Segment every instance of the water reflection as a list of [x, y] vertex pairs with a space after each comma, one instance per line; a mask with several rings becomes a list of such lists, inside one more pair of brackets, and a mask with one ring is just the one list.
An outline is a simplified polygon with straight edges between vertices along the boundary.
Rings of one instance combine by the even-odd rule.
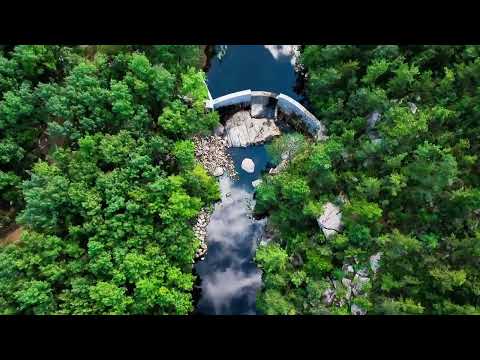
[[[258, 221], [252, 218], [252, 210], [254, 205], [252, 181], [259, 178], [262, 172], [267, 167], [268, 159], [264, 146], [253, 146], [248, 148], [235, 148], [230, 150], [239, 178], [234, 181], [225, 176], [220, 178], [220, 187], [222, 195], [221, 203], [216, 204], [207, 231], [208, 252], [204, 260], [196, 265], [197, 272], [201, 279], [201, 297], [197, 307], [197, 312], [205, 314], [256, 314], [255, 305], [256, 292], [261, 288], [261, 272], [257, 269], [253, 260], [257, 244], [263, 230], [265, 220]], [[245, 157], [251, 158], [255, 164], [255, 172], [250, 175], [241, 169], [240, 164]]]
[[[266, 168], [268, 160], [264, 146], [253, 146], [246, 148], [234, 148], [230, 150], [239, 178], [233, 181], [226, 177], [219, 179], [223, 199], [216, 206], [207, 230], [208, 251], [205, 260], [196, 264], [195, 269], [201, 280], [201, 295], [197, 305], [197, 312], [203, 314], [256, 314], [255, 302], [256, 294], [261, 286], [261, 272], [257, 269], [253, 260], [258, 240], [263, 230], [264, 221], [257, 221], [252, 218], [251, 210], [254, 204], [252, 182], [260, 177], [262, 171]], [[295, 91], [297, 76], [294, 65], [294, 48], [290, 45], [228, 45], [225, 53], [221, 60], [216, 57], [212, 58], [207, 77], [209, 89], [214, 98], [234, 92], [247, 89], [269, 91], [285, 94], [299, 101], [300, 97]], [[255, 164], [255, 171], [251, 175], [242, 170], [240, 164], [245, 157], [251, 158]]]
[[295, 92], [294, 88], [296, 84], [297, 76], [294, 66], [295, 61], [293, 45], [228, 45], [225, 53], [220, 61], [216, 56], [211, 61], [211, 65], [207, 74], [209, 90], [214, 98], [238, 91], [249, 89], [283, 93], [299, 101], [299, 95]]
[[296, 49], [296, 45], [264, 45], [265, 48], [270, 51], [275, 60], [282, 60], [282, 58], [288, 60], [292, 64], [290, 65], [295, 66], [297, 54]]

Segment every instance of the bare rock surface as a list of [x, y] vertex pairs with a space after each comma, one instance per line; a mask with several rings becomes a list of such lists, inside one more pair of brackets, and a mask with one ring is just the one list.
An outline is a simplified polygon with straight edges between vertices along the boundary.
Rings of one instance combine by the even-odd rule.
[[329, 202], [324, 205], [324, 212], [317, 220], [319, 226], [322, 230], [324, 234], [327, 238], [336, 233], [340, 231], [342, 225], [341, 220], [341, 210], [337, 206], [330, 202]]
[[375, 111], [368, 117], [367, 122], [367, 126], [369, 130], [373, 129], [381, 118], [381, 114], [377, 111]]
[[408, 102], [407, 104], [408, 104], [410, 111], [414, 114], [416, 113], [417, 109], [418, 109], [416, 104], [412, 102]]
[[359, 306], [355, 304], [352, 304], [351, 307], [351, 314], [354, 315], [365, 315], [366, 313], [366, 311], [364, 310]]
[[380, 266], [380, 261], [382, 253], [380, 252], [378, 252], [370, 257], [369, 262], [370, 260], [370, 266], [374, 274], [375, 273], [378, 271], [378, 270]]
[[281, 134], [279, 129], [276, 125], [274, 120], [265, 118], [252, 118], [248, 110], [243, 110], [235, 113], [226, 121], [225, 128], [225, 138], [228, 147], [246, 147], [250, 145], [262, 143], [271, 139], [272, 138]]
[[277, 174], [285, 168], [288, 164], [288, 159], [282, 159], [282, 160], [277, 166], [277, 167], [270, 169], [269, 172], [270, 175], [275, 175]]

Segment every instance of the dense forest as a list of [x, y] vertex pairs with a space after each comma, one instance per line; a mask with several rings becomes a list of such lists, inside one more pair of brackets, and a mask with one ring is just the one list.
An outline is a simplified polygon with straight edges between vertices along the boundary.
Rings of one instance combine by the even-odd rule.
[[[199, 241], [192, 230], [197, 214], [220, 198], [219, 185], [196, 159], [192, 136], [210, 134], [220, 122], [218, 112], [205, 110], [207, 92], [202, 64], [205, 55], [199, 45], [103, 46], [0, 45], [0, 239], [15, 229], [21, 229], [21, 240], [0, 245], [0, 314], [188, 314], [194, 311], [192, 293], [195, 278], [191, 268]], [[299, 62], [303, 72], [308, 106], [327, 129], [328, 140], [316, 142], [300, 133], [286, 133], [267, 145], [272, 160], [276, 165], [289, 158], [282, 172], [264, 176], [256, 191], [256, 214], [266, 216], [274, 239], [257, 249], [255, 260], [262, 270], [263, 288], [257, 297], [257, 307], [263, 314], [350, 314], [356, 309], [368, 314], [480, 314], [480, 46], [328, 46], [310, 45], [302, 47]], [[328, 202], [341, 209], [342, 229], [326, 237], [318, 222]]]
[[211, 131], [219, 121], [217, 113], [204, 111], [204, 102], [207, 96], [203, 73], [200, 69], [200, 46], [20, 46], [0, 48], [0, 229], [4, 232], [14, 226], [23, 226], [21, 242], [0, 247], [0, 314], [186, 314], [192, 311], [192, 261], [198, 242], [192, 230], [192, 222], [202, 207], [217, 199], [219, 192], [217, 183], [195, 159], [191, 135]]
[[[268, 215], [273, 227], [278, 233], [275, 240], [257, 250], [256, 261], [263, 270], [264, 290], [258, 297], [257, 305], [265, 314], [349, 314], [354, 306], [370, 314], [480, 314], [480, 140], [480, 46], [304, 46], [300, 61], [306, 76], [306, 91], [314, 113], [328, 128], [328, 141], [315, 143], [298, 136], [285, 135], [270, 146], [273, 159], [290, 148], [295, 154], [284, 171], [274, 176], [266, 176], [258, 189], [256, 211]], [[338, 205], [342, 213], [343, 230], [329, 237], [324, 236], [316, 221], [327, 201]], [[357, 278], [357, 273], [370, 280], [361, 286], [362, 290], [348, 294], [348, 285]], [[341, 301], [328, 305], [322, 300], [327, 290], [332, 288]], [[381, 255], [376, 272], [369, 263], [373, 254]]]

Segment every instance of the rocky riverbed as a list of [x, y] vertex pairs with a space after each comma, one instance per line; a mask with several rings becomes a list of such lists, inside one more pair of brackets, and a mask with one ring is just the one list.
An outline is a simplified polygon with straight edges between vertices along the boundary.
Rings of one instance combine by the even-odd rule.
[[[193, 139], [195, 146], [195, 154], [197, 159], [206, 169], [210, 174], [217, 177], [227, 173], [228, 177], [234, 178], [236, 174], [235, 168], [231, 157], [227, 152], [227, 141], [220, 136], [214, 134], [213, 136], [201, 137], [196, 137]], [[216, 133], [218, 133], [217, 129]]]
[[193, 229], [196, 236], [200, 241], [200, 247], [196, 250], [195, 257], [197, 259], [203, 260], [207, 250], [206, 234], [207, 234], [206, 228], [210, 220], [211, 212], [208, 208], [203, 208], [197, 218], [196, 224], [194, 225]]

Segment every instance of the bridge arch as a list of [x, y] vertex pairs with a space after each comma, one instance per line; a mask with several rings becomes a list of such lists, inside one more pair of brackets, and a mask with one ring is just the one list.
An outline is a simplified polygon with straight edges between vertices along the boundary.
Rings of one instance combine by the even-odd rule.
[[289, 96], [282, 93], [278, 94], [266, 91], [253, 91], [250, 89], [240, 91], [236, 92], [212, 99], [209, 91], [209, 100], [206, 101], [206, 108], [214, 110], [228, 106], [237, 105], [248, 105], [252, 106], [253, 103], [267, 103], [271, 100], [277, 101], [276, 102], [275, 114], [280, 111], [287, 115], [295, 115], [302, 121], [310, 135], [319, 140], [327, 139], [325, 126], [310, 112], [301, 104]]

